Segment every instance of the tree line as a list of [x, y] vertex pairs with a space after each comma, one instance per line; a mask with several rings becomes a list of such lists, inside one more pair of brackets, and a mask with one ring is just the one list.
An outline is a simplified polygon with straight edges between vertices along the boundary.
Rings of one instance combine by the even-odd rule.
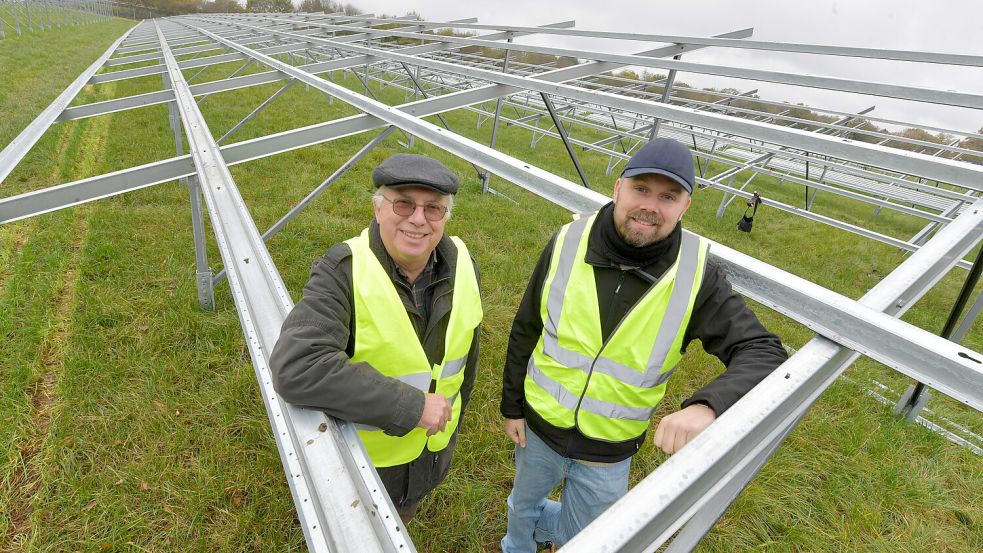
[[332, 0], [304, 0], [296, 8], [290, 0], [245, 0], [244, 4], [239, 0], [130, 0], [132, 4], [145, 7], [163, 16], [178, 15], [193, 13], [239, 13], [252, 12], [261, 13], [276, 12], [280, 13], [295, 12], [317, 12], [332, 13], [343, 12], [349, 15], [357, 15], [363, 12], [351, 3], [343, 3]]

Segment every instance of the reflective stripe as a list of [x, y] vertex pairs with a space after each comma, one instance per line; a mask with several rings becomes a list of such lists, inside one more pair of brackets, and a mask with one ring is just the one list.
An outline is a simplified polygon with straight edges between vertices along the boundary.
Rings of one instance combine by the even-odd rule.
[[593, 222], [593, 217], [570, 223], [562, 244], [555, 274], [551, 283], [547, 298], [547, 316], [544, 322], [544, 352], [562, 365], [589, 373], [593, 362], [593, 370], [633, 386], [646, 388], [658, 386], [667, 380], [671, 371], [660, 373], [687, 311], [698, 268], [700, 241], [696, 235], [684, 231], [682, 235], [677, 270], [667, 310], [663, 318], [653, 347], [643, 372], [614, 360], [601, 356], [596, 359], [562, 347], [559, 342], [557, 327], [561, 316], [564, 298], [577, 256], [578, 247], [589, 224]]
[[[559, 349], [557, 329], [562, 311], [564, 297], [570, 278], [580, 241], [589, 223], [593, 222], [596, 215], [589, 218], [579, 219], [569, 225], [564, 241], [561, 246], [561, 250], [557, 265], [556, 273], [551, 284], [547, 298], [547, 316], [544, 322], [544, 337], [547, 341], [552, 340]], [[579, 355], [574, 352], [568, 352], [572, 355]]]
[[[596, 361], [590, 357], [561, 347], [557, 341], [549, 339], [544, 336], [544, 353], [566, 367], [582, 370], [585, 374], [590, 372], [592, 362], [594, 371], [610, 376], [633, 386], [645, 388], [655, 387], [667, 381], [672, 371], [660, 372], [662, 361], [653, 366], [651, 357], [646, 372], [642, 372], [613, 360], [603, 357], [598, 357]], [[664, 361], [668, 348], [659, 360]], [[668, 343], [671, 347], [671, 339]]]
[[432, 373], [428, 372], [420, 372], [411, 374], [392, 377], [426, 393], [429, 390], [432, 379]]
[[659, 371], [664, 364], [682, 324], [683, 319], [687, 316], [692, 292], [695, 283], [700, 255], [700, 240], [698, 236], [684, 231], [681, 240], [679, 259], [679, 267], [676, 274], [671, 295], [652, 350], [648, 361], [647, 372]]
[[[530, 358], [526, 374], [539, 386], [547, 392], [559, 403], [564, 407], [572, 411], [578, 409], [578, 401], [580, 409], [607, 418], [640, 421], [648, 421], [656, 407], [631, 407], [589, 397], [585, 395], [582, 399], [568, 390], [564, 386], [550, 378], [540, 370]], [[667, 379], [672, 370], [665, 373]]]
[[465, 366], [467, 359], [466, 355], [457, 359], [446, 361], [441, 374], [440, 379], [446, 379], [459, 373]]
[[[427, 393], [432, 379], [432, 374], [428, 372], [421, 372], [407, 375], [396, 376], [395, 379], [412, 386], [417, 389]], [[355, 423], [356, 430], [361, 431], [382, 431], [377, 427], [365, 424]]]

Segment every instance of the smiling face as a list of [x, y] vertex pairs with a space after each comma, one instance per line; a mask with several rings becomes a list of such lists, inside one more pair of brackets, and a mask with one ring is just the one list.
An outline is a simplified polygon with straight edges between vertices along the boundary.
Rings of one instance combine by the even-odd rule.
[[[386, 199], [376, 198], [374, 202], [375, 217], [380, 227], [381, 237], [387, 252], [411, 279], [415, 278], [426, 264], [431, 254], [442, 237], [447, 216], [437, 221], [430, 221], [424, 215], [424, 205], [433, 204], [449, 207], [450, 198], [429, 188], [406, 186], [396, 189], [381, 187], [380, 192]], [[412, 214], [407, 216], [402, 216], [395, 213], [392, 201], [400, 199], [408, 200], [417, 205]]]
[[616, 181], [613, 198], [615, 204], [613, 214], [615, 225], [622, 238], [631, 245], [639, 248], [667, 238], [690, 205], [692, 197], [682, 186], [668, 177], [658, 174], [644, 174], [633, 177], [622, 177]]

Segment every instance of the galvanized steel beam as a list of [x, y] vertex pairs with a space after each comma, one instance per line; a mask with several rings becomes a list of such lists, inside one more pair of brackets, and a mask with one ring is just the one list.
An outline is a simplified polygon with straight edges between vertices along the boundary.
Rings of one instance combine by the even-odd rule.
[[82, 89], [92, 75], [101, 68], [130, 31], [128, 31], [108, 48], [105, 53], [94, 62], [77, 78], [9, 144], [0, 153], [0, 183], [4, 180], [14, 168], [48, 129]]
[[[690, 45], [706, 46], [826, 55], [957, 65], [983, 66], [983, 56], [884, 49], [863, 48], [746, 40], [740, 40], [711, 37], [695, 37], [679, 35], [647, 34], [573, 29], [553, 29], [544, 34], [650, 42], [661, 42]], [[505, 25], [471, 24], [452, 25], [457, 28], [481, 30], [495, 30], [517, 32], [533, 32], [530, 27]], [[379, 23], [388, 23], [394, 20], [354, 16], [354, 20], [366, 20]], [[451, 27], [449, 23], [435, 22], [423, 22], [431, 27]]]
[[294, 305], [243, 201], [204, 119], [158, 26], [157, 31], [181, 116], [188, 134], [189, 146], [211, 219], [253, 363], [301, 524], [310, 549], [314, 551], [414, 551], [413, 547], [374, 470], [355, 470], [371, 464], [351, 424], [328, 418], [320, 411], [303, 409], [282, 402], [274, 391], [268, 365], [268, 356], [277, 340], [282, 322]]
[[[884, 83], [854, 80], [825, 76], [814, 76], [753, 69], [746, 69], [698, 63], [657, 59], [638, 56], [613, 54], [542, 46], [514, 45], [514, 50], [581, 59], [585, 58], [600, 61], [616, 62], [628, 66], [638, 66], [768, 82], [888, 97], [978, 109], [983, 109], [983, 95]], [[378, 35], [430, 40], [494, 48], [501, 48], [501, 44], [486, 40], [435, 35], [426, 35], [389, 30], [364, 29], [364, 32]], [[255, 16], [234, 17], [233, 16], [208, 16], [209, 21], [233, 21], [239, 19], [256, 19]], [[343, 29], [343, 26], [311, 23], [311, 25], [332, 29]], [[230, 23], [259, 31], [264, 28], [238, 23]], [[274, 34], [293, 34], [285, 31], [268, 31]], [[263, 20], [279, 21], [278, 18], [267, 19]]]
[[[872, 165], [979, 190], [983, 188], [983, 170], [968, 163], [936, 158], [873, 145], [869, 145], [795, 129], [790, 129], [667, 105], [602, 92], [590, 91], [571, 86], [546, 82], [540, 78], [514, 76], [487, 70], [465, 67], [438, 61], [412, 57], [393, 52], [312, 38], [316, 42], [341, 49], [374, 55], [380, 58], [407, 62], [487, 81], [579, 100], [596, 102], [607, 106], [747, 137], [831, 156], [864, 164]], [[647, 56], [619, 56], [619, 59], [647, 59]], [[277, 33], [289, 37], [291, 33]], [[246, 28], [251, 26], [235, 24]]]

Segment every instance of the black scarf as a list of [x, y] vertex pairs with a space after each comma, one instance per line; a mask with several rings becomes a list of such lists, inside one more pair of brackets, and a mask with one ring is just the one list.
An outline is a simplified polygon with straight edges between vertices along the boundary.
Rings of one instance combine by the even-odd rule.
[[613, 218], [614, 204], [610, 203], [599, 210], [596, 226], [599, 238], [604, 247], [604, 253], [613, 264], [632, 267], [646, 267], [668, 253], [674, 244], [681, 238], [681, 224], [677, 222], [675, 227], [668, 237], [647, 246], [635, 247], [625, 242], [617, 230]]

